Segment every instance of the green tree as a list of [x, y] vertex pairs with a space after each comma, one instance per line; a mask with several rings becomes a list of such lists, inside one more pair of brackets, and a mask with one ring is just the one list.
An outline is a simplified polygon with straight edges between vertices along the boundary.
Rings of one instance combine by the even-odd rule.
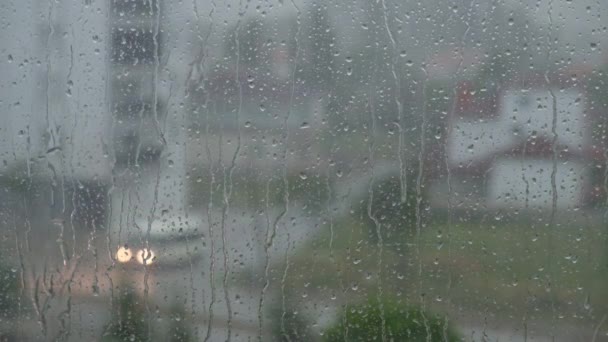
[[104, 335], [102, 340], [107, 342], [120, 341], [127, 341], [131, 342], [138, 341], [145, 341], [147, 337], [148, 327], [148, 323], [146, 319], [145, 309], [142, 301], [133, 288], [127, 285], [123, 285], [119, 287], [119, 296], [117, 300], [117, 306], [115, 311], [113, 312], [111, 321], [106, 327]]
[[[5, 324], [15, 320], [17, 315], [20, 313], [19, 302], [19, 282], [17, 277], [19, 273], [14, 271], [7, 265], [3, 263], [0, 263], [0, 324]], [[2, 327], [7, 329], [3, 332], [0, 328], [0, 341], [8, 341], [17, 340], [16, 330], [12, 329], [8, 325]], [[2, 260], [1, 255], [0, 260]]]
[[439, 316], [417, 309], [408, 307], [396, 301], [385, 300], [381, 302], [371, 299], [368, 303], [347, 308], [339, 317], [336, 324], [325, 331], [324, 338], [325, 342], [342, 341], [380, 341], [384, 335], [388, 341], [408, 341], [412, 342], [435, 341], [458, 341], [459, 337], [452, 327], [446, 325], [446, 321]]
[[295, 301], [296, 296], [288, 290], [288, 293], [285, 294], [285, 301], [284, 305], [282, 298], [276, 298], [270, 308], [271, 326], [271, 332], [273, 337], [273, 341], [288, 342], [293, 342], [308, 341], [312, 340], [312, 334], [310, 330], [311, 325], [308, 319], [298, 310], [299, 304]]
[[17, 306], [18, 298], [19, 287], [17, 277], [18, 273], [13, 271], [8, 267], [4, 265], [0, 265], [0, 317], [11, 317], [15, 315]]
[[[378, 234], [380, 232], [384, 241], [400, 242], [404, 242], [415, 232], [416, 224], [416, 209], [418, 205], [418, 196], [416, 188], [418, 167], [416, 163], [412, 162], [404, 171], [404, 197], [402, 200], [402, 192], [401, 181], [398, 173], [391, 173], [385, 176], [377, 176], [372, 186], [373, 196], [370, 207], [370, 196], [367, 190], [360, 195], [353, 203], [353, 207], [357, 207], [358, 217], [364, 218], [368, 231], [368, 236], [371, 241], [377, 242]], [[424, 192], [420, 194], [421, 198], [421, 206], [424, 207], [426, 197]], [[381, 226], [380, 231], [377, 231], [376, 222]], [[422, 209], [420, 215], [425, 214]]]
[[183, 304], [177, 303], [171, 307], [170, 312], [170, 323], [168, 331], [167, 341], [174, 342], [187, 342], [193, 340], [190, 329], [186, 321], [187, 315]]

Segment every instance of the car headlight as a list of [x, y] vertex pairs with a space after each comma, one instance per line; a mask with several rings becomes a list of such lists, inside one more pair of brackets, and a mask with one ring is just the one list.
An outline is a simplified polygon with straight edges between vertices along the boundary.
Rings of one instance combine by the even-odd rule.
[[155, 255], [153, 251], [149, 249], [145, 248], [139, 250], [136, 256], [137, 261], [141, 264], [144, 265], [151, 265], [155, 260]]
[[129, 248], [125, 246], [121, 246], [116, 253], [116, 260], [121, 263], [125, 263], [130, 261], [132, 258], [132, 252]]

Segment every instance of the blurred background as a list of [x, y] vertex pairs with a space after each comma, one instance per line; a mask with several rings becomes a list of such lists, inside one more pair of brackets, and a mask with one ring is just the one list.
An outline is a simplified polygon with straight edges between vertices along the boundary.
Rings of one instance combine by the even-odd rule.
[[427, 1], [297, 0], [106, 0], [6, 0], [0, 6], [0, 341], [608, 341], [608, 50], [608, 3], [598, 0], [431, 0]]

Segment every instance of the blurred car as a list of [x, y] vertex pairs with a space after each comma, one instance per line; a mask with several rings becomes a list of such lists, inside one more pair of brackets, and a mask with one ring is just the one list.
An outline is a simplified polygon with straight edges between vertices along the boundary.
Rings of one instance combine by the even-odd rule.
[[[139, 266], [169, 266], [173, 268], [186, 267], [201, 260], [202, 255], [203, 223], [202, 216], [175, 216], [154, 220], [150, 223], [141, 220], [135, 224], [136, 229], [131, 231], [126, 237], [119, 237], [114, 259], [117, 263]], [[118, 235], [122, 232], [115, 231]]]

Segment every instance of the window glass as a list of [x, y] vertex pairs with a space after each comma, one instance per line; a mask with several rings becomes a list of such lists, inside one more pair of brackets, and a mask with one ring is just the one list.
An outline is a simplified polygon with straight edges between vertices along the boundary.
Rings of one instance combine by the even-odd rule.
[[608, 2], [593, 0], [433, 0], [426, 1], [364, 0], [109, 0], [7, 0], [0, 3], [0, 341], [608, 341], [608, 52]]

